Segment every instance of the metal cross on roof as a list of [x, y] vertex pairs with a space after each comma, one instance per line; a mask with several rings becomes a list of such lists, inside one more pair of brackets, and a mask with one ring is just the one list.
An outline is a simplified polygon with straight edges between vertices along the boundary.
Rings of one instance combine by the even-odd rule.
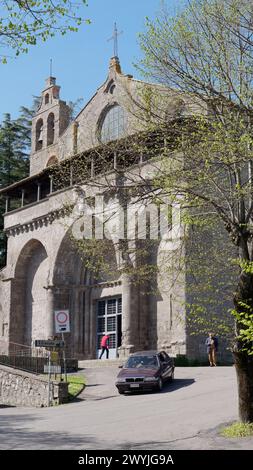
[[114, 42], [114, 57], [118, 57], [118, 36], [123, 33], [123, 31], [119, 32], [118, 32], [116, 22], [114, 24], [114, 29], [113, 36], [106, 41], [109, 41], [113, 40]]

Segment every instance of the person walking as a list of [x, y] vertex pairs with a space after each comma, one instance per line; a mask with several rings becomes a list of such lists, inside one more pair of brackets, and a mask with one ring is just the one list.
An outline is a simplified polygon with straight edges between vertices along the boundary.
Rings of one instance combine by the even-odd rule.
[[206, 340], [205, 344], [207, 348], [207, 352], [209, 361], [211, 367], [214, 366], [216, 366], [216, 354], [218, 350], [218, 339], [212, 334], [214, 333], [209, 333], [208, 337]]
[[106, 359], [110, 358], [109, 357], [109, 342], [110, 336], [106, 334], [102, 337], [101, 342], [101, 352], [99, 358], [100, 360], [106, 350]]

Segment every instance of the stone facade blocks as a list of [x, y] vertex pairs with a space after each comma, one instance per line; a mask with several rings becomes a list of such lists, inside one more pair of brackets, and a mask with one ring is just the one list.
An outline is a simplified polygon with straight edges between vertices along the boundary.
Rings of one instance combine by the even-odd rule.
[[[0, 404], [15, 406], [48, 407], [48, 382], [46, 378], [42, 378], [26, 372], [20, 371], [1, 365], [0, 366]], [[51, 403], [58, 404], [66, 403], [68, 400], [68, 384], [64, 382], [51, 382]]]

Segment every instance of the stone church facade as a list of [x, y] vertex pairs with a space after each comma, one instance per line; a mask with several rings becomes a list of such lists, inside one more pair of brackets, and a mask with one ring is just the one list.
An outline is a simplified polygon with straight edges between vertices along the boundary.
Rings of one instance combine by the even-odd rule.
[[[122, 74], [118, 57], [113, 57], [110, 62], [108, 77], [75, 119], [70, 123], [70, 110], [66, 103], [60, 99], [60, 89], [54, 77], [49, 77], [42, 93], [40, 106], [32, 121], [32, 143], [29, 177], [1, 191], [6, 197], [5, 229], [8, 239], [7, 265], [0, 273], [0, 343], [2, 349], [12, 343], [32, 345], [36, 339], [46, 339], [54, 336], [54, 310], [69, 309], [71, 332], [65, 334], [70, 355], [83, 359], [98, 358], [101, 335], [110, 333], [111, 357], [126, 357], [130, 352], [145, 349], [163, 349], [173, 355], [184, 354], [191, 358], [205, 358], [204, 337], [190, 336], [186, 312], [186, 284], [183, 276], [168, 287], [158, 277], [156, 291], [150, 289], [147, 282], [144, 287], [134, 282], [130, 274], [123, 270], [126, 261], [115, 236], [115, 221], [112, 216], [107, 224], [109, 249], [107, 254], [109, 269], [100, 276], [95, 276], [83, 262], [82, 257], [71, 239], [70, 233], [76, 221], [76, 211], [86, 217], [86, 210], [94, 199], [106, 195], [103, 201], [105, 211], [120, 206], [120, 197], [117, 191], [118, 179], [116, 152], [112, 152], [112, 166], [102, 163], [102, 173], [96, 175], [96, 151], [103, 143], [134, 135], [141, 125], [128, 96], [138, 96], [140, 83], [131, 76]], [[163, 250], [173, 251], [177, 247], [183, 232], [178, 207], [172, 207], [172, 221], [164, 240], [157, 241], [154, 253], [149, 254], [157, 263], [161, 262]], [[57, 186], [50, 170], [55, 164], [69, 163], [69, 180], [61, 187]], [[131, 170], [134, 180], [149, 178], [153, 171], [149, 161], [141, 160], [132, 165]], [[76, 183], [78, 170], [72, 159], [76, 154], [90, 162], [88, 179]], [[133, 255], [132, 264], [137, 262]]]

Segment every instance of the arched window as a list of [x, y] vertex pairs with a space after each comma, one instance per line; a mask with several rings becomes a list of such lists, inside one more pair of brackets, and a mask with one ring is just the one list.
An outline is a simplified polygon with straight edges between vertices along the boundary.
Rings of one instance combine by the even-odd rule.
[[35, 150], [37, 151], [42, 149], [43, 145], [43, 120], [41, 119], [39, 119], [36, 124], [36, 139]]
[[54, 155], [55, 156], [51, 156], [47, 162], [46, 167], [48, 167], [54, 165], [58, 163], [58, 160], [56, 156]]
[[109, 90], [110, 94], [113, 94], [116, 86], [113, 84], [112, 84]]
[[106, 93], [111, 92], [111, 88], [114, 86], [115, 87], [114, 81], [112, 78], [108, 83], [106, 87], [104, 92]]
[[45, 96], [45, 104], [48, 104], [49, 102], [49, 96], [48, 92]]
[[125, 135], [126, 123], [126, 116], [123, 108], [118, 105], [115, 105], [109, 109], [104, 118], [101, 127], [101, 133], [100, 138], [103, 143], [115, 140]]
[[47, 145], [50, 145], [54, 143], [54, 115], [55, 114], [51, 113], [48, 115], [47, 124]]

